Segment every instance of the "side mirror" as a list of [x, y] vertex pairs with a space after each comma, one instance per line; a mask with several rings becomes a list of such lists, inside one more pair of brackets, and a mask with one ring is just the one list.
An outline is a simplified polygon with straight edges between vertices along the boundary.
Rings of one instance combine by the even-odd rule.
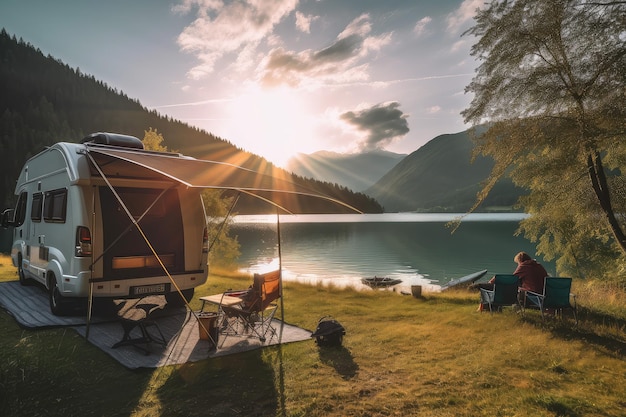
[[5, 229], [11, 226], [14, 226], [14, 209], [5, 209], [2, 213], [0, 226]]

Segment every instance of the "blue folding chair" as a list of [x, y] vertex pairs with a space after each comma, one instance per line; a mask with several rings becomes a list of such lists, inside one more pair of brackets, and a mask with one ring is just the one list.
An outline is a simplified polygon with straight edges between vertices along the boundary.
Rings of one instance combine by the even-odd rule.
[[502, 311], [502, 307], [516, 305], [521, 307], [518, 298], [519, 278], [515, 275], [509, 275], [497, 274], [495, 276], [493, 290], [479, 288], [482, 306], [488, 305], [490, 312], [498, 311]]
[[571, 291], [572, 278], [554, 277], [545, 277], [544, 292], [541, 294], [526, 290], [525, 301], [526, 306], [530, 308], [538, 308], [542, 315], [542, 319], [545, 319], [545, 314], [546, 310], [554, 310], [555, 314], [562, 318], [563, 309], [569, 309], [573, 312], [575, 323], [578, 324], [577, 314], [576, 297]]

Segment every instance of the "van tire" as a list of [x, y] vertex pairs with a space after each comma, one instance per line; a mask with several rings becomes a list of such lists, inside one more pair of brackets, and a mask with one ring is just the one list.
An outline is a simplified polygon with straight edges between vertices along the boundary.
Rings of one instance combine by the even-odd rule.
[[67, 302], [62, 295], [58, 287], [56, 278], [52, 272], [48, 272], [48, 277], [49, 299], [50, 307], [52, 314], [59, 316], [65, 315], [68, 313]]
[[190, 302], [193, 297], [194, 293], [194, 289], [193, 288], [189, 289], [181, 290], [181, 291], [185, 299], [185, 301], [182, 299], [178, 291], [171, 292], [166, 294], [165, 297], [168, 307], [181, 307], [185, 305], [185, 302]]
[[22, 286], [28, 286], [32, 284], [32, 283], [31, 279], [27, 278], [23, 269], [22, 258], [21, 252], [19, 255], [18, 253], [18, 273], [19, 281]]

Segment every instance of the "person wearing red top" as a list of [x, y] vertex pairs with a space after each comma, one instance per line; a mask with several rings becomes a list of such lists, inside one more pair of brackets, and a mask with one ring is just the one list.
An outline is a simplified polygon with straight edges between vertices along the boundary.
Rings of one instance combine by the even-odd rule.
[[[545, 279], [548, 274], [544, 267], [539, 263], [531, 258], [526, 252], [520, 252], [514, 256], [514, 260], [517, 264], [517, 267], [512, 275], [516, 275], [520, 280], [519, 295], [520, 304], [525, 302], [525, 292], [530, 291], [543, 294]], [[473, 288], [480, 288], [493, 290], [493, 284], [495, 277], [493, 277], [486, 283], [473, 284], [469, 287]], [[484, 307], [481, 303], [477, 311], [482, 311]]]
[[548, 274], [543, 266], [535, 260], [531, 259], [529, 255], [524, 252], [520, 252], [515, 256], [514, 260], [518, 265], [513, 274], [520, 278], [520, 290], [527, 290], [541, 294], [543, 294], [545, 278]]
[[545, 282], [545, 278], [548, 274], [544, 267], [539, 263], [531, 258], [526, 252], [520, 252], [515, 256], [514, 260], [518, 265], [514, 273], [514, 274], [520, 278], [520, 286], [518, 296], [521, 305], [525, 305], [525, 297], [526, 291], [531, 291], [536, 293], [543, 294]]

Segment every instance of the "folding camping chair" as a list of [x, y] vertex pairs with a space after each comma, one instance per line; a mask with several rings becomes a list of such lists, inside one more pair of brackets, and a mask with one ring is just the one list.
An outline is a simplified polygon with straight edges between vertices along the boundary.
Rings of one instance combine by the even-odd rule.
[[271, 323], [278, 308], [277, 300], [281, 297], [281, 271], [277, 270], [263, 274], [254, 274], [253, 286], [245, 294], [240, 296], [243, 301], [238, 305], [229, 306], [225, 305], [219, 306], [223, 314], [222, 323], [222, 345], [228, 335], [252, 335], [258, 337], [261, 342], [265, 342], [269, 333], [269, 340], [276, 335], [276, 330]]
[[481, 304], [488, 305], [490, 312], [501, 311], [502, 307], [516, 305], [521, 308], [518, 298], [519, 277], [513, 275], [495, 275], [493, 290], [491, 290], [480, 288], [480, 292]]
[[[546, 310], [554, 310], [556, 315], [562, 317], [563, 309], [571, 309], [574, 316], [575, 323], [578, 325], [576, 300], [576, 296], [570, 292], [571, 290], [572, 279], [559, 277], [546, 277], [545, 281], [543, 294], [527, 291], [525, 297], [525, 304], [530, 308], [539, 308], [543, 319], [545, 320], [545, 314]], [[569, 301], [573, 299], [573, 304]]]
[[[117, 315], [118, 320], [122, 327], [123, 331], [122, 339], [112, 346], [113, 349], [123, 346], [133, 346], [147, 355], [151, 353], [147, 346], [151, 343], [156, 343], [163, 347], [168, 344], [156, 321], [152, 316], [152, 314], [164, 308], [166, 304], [160, 303], [149, 303], [144, 300], [154, 301], [155, 297], [151, 297], [134, 300], [125, 300], [120, 305]], [[132, 333], [135, 328], [139, 329], [140, 336], [133, 337]], [[147, 328], [155, 328], [155, 333], [151, 334]]]

